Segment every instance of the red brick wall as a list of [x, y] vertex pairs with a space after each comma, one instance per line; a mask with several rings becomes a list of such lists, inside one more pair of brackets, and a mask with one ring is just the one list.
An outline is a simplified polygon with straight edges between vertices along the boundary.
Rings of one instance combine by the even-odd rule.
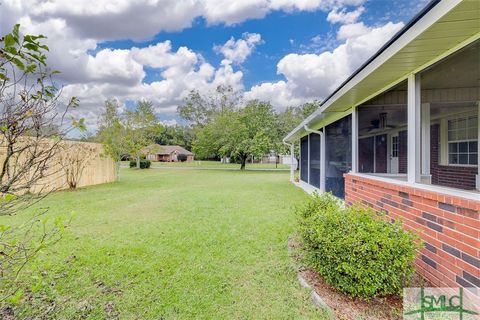
[[456, 286], [471, 287], [480, 287], [480, 201], [469, 200], [423, 190], [417, 188], [401, 186], [351, 174], [345, 174], [345, 200], [349, 205], [356, 203], [373, 208], [377, 211], [384, 211], [392, 221], [400, 219], [404, 222], [404, 228], [418, 233], [425, 243], [425, 248], [421, 249], [416, 262], [417, 270], [434, 285], [448, 287]]
[[439, 165], [440, 154], [439, 147], [440, 143], [439, 134], [440, 125], [436, 124], [431, 126], [431, 158], [430, 162], [431, 164], [432, 184], [445, 186], [469, 190], [474, 190], [476, 187], [476, 176], [478, 169], [474, 167], [468, 167], [446, 166]]

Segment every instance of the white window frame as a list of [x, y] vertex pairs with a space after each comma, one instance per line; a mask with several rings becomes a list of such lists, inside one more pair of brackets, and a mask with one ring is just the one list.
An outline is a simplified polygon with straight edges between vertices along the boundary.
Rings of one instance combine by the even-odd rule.
[[[454, 114], [440, 119], [440, 148], [441, 146], [440, 155], [441, 155], [440, 164], [441, 166], [460, 167], [469, 167], [473, 168], [478, 167], [479, 164], [454, 164], [450, 163], [449, 154], [450, 154], [449, 150], [449, 146], [450, 142], [454, 143], [455, 142], [472, 142], [476, 139], [470, 139], [458, 140], [450, 141], [448, 137], [448, 125], [449, 121], [454, 120], [464, 117], [468, 117], [472, 114], [463, 112], [462, 113]], [[478, 156], [478, 150], [479, 138], [477, 135], [477, 158]], [[477, 123], [479, 122], [478, 119], [479, 116], [477, 112]]]

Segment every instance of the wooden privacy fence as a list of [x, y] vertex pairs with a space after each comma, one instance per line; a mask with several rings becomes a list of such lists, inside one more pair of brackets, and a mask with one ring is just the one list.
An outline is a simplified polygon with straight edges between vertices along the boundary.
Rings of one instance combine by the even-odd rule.
[[[54, 161], [53, 175], [47, 177], [47, 183], [55, 189], [64, 189], [69, 188], [69, 182], [73, 179], [79, 179], [76, 183], [76, 187], [82, 187], [112, 182], [116, 181], [116, 173], [115, 175], [116, 166], [114, 160], [105, 153], [103, 145], [98, 143], [71, 141], [63, 141], [58, 153], [56, 157], [58, 161]], [[72, 177], [73, 174], [77, 177]]]
[[[105, 153], [103, 145], [98, 143], [71, 141], [67, 140], [58, 142], [48, 139], [42, 141], [41, 145], [50, 148], [54, 143], [58, 144], [51, 156], [49, 156], [47, 163], [47, 169], [43, 178], [38, 181], [30, 188], [30, 192], [37, 193], [71, 188], [73, 183], [78, 188], [93, 185], [112, 182], [116, 180], [116, 165], [113, 159]], [[6, 148], [0, 146], [0, 163], [3, 163], [6, 156]], [[29, 144], [29, 137], [23, 143]], [[23, 156], [20, 156], [20, 164]]]

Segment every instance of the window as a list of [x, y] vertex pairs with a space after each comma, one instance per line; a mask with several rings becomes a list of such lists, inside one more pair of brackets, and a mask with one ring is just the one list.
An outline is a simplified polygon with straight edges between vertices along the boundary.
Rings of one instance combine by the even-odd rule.
[[325, 152], [326, 164], [325, 173], [326, 177], [325, 182], [325, 188], [327, 192], [330, 192], [337, 197], [341, 198], [345, 198], [345, 192], [344, 179], [343, 175], [351, 170], [352, 150], [352, 145], [351, 147], [352, 125], [351, 116], [347, 116], [331, 124], [326, 127], [326, 141]]
[[392, 157], [398, 158], [398, 146], [399, 148], [398, 136], [392, 136], [392, 143], [391, 148], [392, 146], [392, 153], [391, 151]]
[[468, 116], [464, 115], [465, 116], [459, 116], [453, 119], [448, 120], [448, 163], [452, 165], [478, 165], [478, 119], [476, 115], [472, 115]]

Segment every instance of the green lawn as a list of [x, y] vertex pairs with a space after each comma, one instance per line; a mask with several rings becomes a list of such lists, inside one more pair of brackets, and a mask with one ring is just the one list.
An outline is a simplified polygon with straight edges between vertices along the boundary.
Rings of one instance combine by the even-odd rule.
[[[240, 169], [240, 164], [232, 163], [222, 163], [219, 161], [210, 161], [196, 160], [192, 162], [162, 162], [152, 161], [151, 165], [153, 168], [172, 167], [192, 168], [205, 169]], [[279, 165], [264, 163], [266, 164], [256, 163], [246, 163], [246, 170], [253, 169], [257, 170], [262, 169], [281, 169], [286, 170], [290, 168], [290, 165], [278, 164]], [[129, 162], [125, 161], [122, 162], [122, 166], [127, 167], [129, 164]]]
[[22, 301], [15, 311], [18, 318], [44, 314], [45, 318], [64, 319], [102, 319], [117, 316], [121, 319], [322, 319], [322, 315], [311, 303], [308, 292], [300, 288], [287, 248], [287, 239], [295, 230], [294, 205], [301, 203], [307, 197], [302, 191], [288, 183], [288, 172], [200, 170], [139, 170], [123, 169], [120, 183], [92, 187], [72, 192], [61, 192], [46, 199], [41, 206], [50, 206], [50, 216], [61, 215], [73, 211], [77, 213], [61, 242], [42, 253], [38, 260], [26, 269], [22, 279], [28, 282], [36, 276], [43, 282], [43, 290]]

